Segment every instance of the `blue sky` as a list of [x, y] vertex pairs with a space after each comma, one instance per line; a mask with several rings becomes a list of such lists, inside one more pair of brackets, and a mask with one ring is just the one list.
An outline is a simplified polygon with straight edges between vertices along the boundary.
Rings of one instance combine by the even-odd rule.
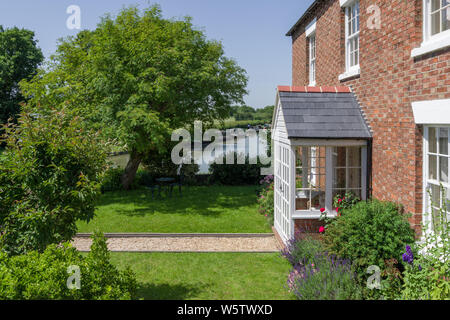
[[276, 84], [291, 84], [291, 40], [284, 35], [314, 0], [228, 0], [224, 1], [216, 0], [161, 0], [157, 1], [139, 0], [12, 0], [0, 2], [0, 24], [6, 27], [18, 26], [35, 31], [40, 46], [47, 58], [55, 51], [58, 38], [76, 34], [79, 30], [69, 30], [66, 26], [66, 21], [69, 16], [66, 12], [68, 5], [78, 5], [81, 9], [81, 29], [94, 29], [100, 17], [107, 13], [116, 14], [123, 6], [137, 5], [141, 8], [145, 8], [150, 4], [159, 3], [166, 18], [176, 18], [188, 15], [193, 17], [193, 24], [204, 30], [209, 38], [222, 41], [227, 56], [233, 58], [247, 71], [249, 78], [249, 95], [245, 97], [246, 103], [253, 107], [260, 108], [274, 103]]

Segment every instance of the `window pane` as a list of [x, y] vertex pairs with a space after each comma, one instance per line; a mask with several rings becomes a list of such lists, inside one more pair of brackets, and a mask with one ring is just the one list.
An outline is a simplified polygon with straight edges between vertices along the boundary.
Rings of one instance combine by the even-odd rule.
[[349, 188], [360, 188], [361, 186], [361, 169], [357, 168], [359, 169], [348, 169], [349, 179], [348, 184]]
[[320, 189], [316, 189], [311, 191], [311, 209], [320, 210], [320, 209], [325, 207], [325, 191]]
[[437, 207], [441, 206], [440, 205], [440, 187], [436, 185], [431, 185], [431, 196], [432, 206]]
[[433, 180], [437, 180], [437, 157], [432, 155], [429, 155], [429, 176], [428, 178]]
[[446, 193], [446, 197], [445, 202], [447, 213], [449, 213], [450, 211], [450, 189], [448, 188], [445, 189]]
[[338, 148], [334, 148], [333, 157], [333, 167], [345, 167], [346, 165], [346, 148], [344, 147], [336, 147]]
[[299, 168], [297, 168], [296, 171], [296, 188], [298, 189], [303, 188], [303, 169]]
[[349, 147], [348, 149], [347, 147], [348, 157], [348, 162], [349, 160], [348, 166], [351, 167], [361, 167], [361, 148], [357, 147]]
[[442, 10], [442, 14], [441, 19], [442, 28], [441, 30], [442, 32], [450, 29], [450, 7], [446, 8], [447, 9]]
[[432, 0], [431, 3], [431, 12], [433, 12], [441, 8], [441, 0]]
[[346, 181], [345, 183], [346, 177], [346, 169], [336, 169], [334, 170], [333, 183], [333, 188], [345, 188], [346, 186]]
[[439, 153], [444, 155], [448, 155], [448, 129], [444, 129], [442, 127], [439, 131]]
[[429, 142], [428, 141], [429, 147], [429, 152], [433, 153], [437, 153], [437, 146], [436, 133], [436, 129], [434, 128], [429, 128], [428, 134]]
[[440, 181], [443, 182], [448, 182], [448, 158], [446, 157], [439, 157], [440, 176]]
[[441, 32], [441, 27], [440, 29], [441, 24], [440, 20], [441, 12], [439, 11], [431, 15], [431, 34], [433, 35], [437, 34]]

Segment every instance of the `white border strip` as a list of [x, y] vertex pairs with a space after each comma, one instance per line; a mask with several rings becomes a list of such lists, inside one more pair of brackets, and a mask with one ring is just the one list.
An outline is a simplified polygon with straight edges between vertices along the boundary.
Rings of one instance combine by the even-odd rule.
[[443, 99], [439, 100], [434, 100], [413, 102], [412, 107], [414, 118], [416, 124], [450, 124], [450, 99]]

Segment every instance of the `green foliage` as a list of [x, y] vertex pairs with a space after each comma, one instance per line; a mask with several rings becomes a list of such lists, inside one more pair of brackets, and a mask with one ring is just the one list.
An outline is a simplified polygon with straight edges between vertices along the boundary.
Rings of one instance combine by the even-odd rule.
[[[124, 9], [115, 18], [105, 16], [94, 31], [85, 30], [62, 41], [52, 59], [52, 69], [48, 72], [42, 72], [31, 81], [22, 84], [22, 89], [39, 113], [43, 113], [41, 105], [48, 103], [55, 106], [69, 104], [74, 113], [83, 115], [88, 120], [87, 126], [101, 129], [106, 137], [117, 140], [121, 145], [126, 146], [131, 156], [130, 163], [138, 164], [149, 153], [168, 149], [167, 139], [175, 129], [181, 128], [198, 120], [211, 123], [215, 120], [227, 118], [232, 104], [241, 103], [246, 92], [247, 78], [244, 70], [232, 60], [225, 57], [222, 44], [216, 41], [207, 40], [204, 32], [194, 28], [189, 17], [179, 20], [163, 19], [159, 6], [153, 6], [141, 12], [135, 7]], [[126, 170], [127, 179], [123, 179], [126, 190], [132, 182], [138, 166], [134, 165]]]
[[258, 204], [259, 208], [258, 209], [259, 213], [263, 214], [268, 220], [270, 226], [274, 226], [274, 184], [272, 181], [272, 183], [263, 188], [258, 198]]
[[293, 239], [289, 241], [286, 247], [281, 253], [290, 262], [293, 267], [288, 277], [288, 283], [289, 291], [295, 294], [299, 300], [343, 300], [360, 299], [362, 291], [358, 283], [350, 261], [330, 256], [324, 252], [324, 247], [321, 241], [305, 233], [297, 233]]
[[349, 209], [345, 210], [342, 216], [329, 225], [324, 236], [325, 251], [340, 257], [349, 259], [353, 261], [355, 268], [362, 280], [366, 275], [366, 268], [372, 265], [376, 265], [383, 269], [385, 260], [393, 258], [399, 260], [402, 251], [406, 244], [410, 244], [414, 242], [414, 231], [412, 230], [406, 217], [400, 213], [400, 209], [396, 204], [371, 200], [373, 201], [361, 202]]
[[429, 195], [433, 207], [440, 208], [434, 212], [433, 217], [426, 217], [428, 222], [423, 227], [421, 241], [415, 244], [415, 251], [419, 254], [405, 253], [405, 260], [404, 285], [402, 294], [402, 298], [406, 299], [425, 300], [429, 299], [438, 300], [450, 300], [450, 222], [448, 219], [448, 213], [446, 209], [449, 205], [446, 195], [445, 189], [441, 184], [441, 199], [445, 199], [443, 204], [433, 202], [433, 196]]
[[387, 300], [395, 300], [400, 298], [400, 296], [403, 284], [403, 276], [401, 270], [398, 268], [401, 267], [396, 259], [392, 258], [392, 259], [385, 260], [385, 264], [384, 269], [381, 274], [382, 279], [380, 285], [381, 285], [380, 292], [382, 297]]
[[53, 111], [46, 116], [34, 115], [27, 110], [18, 118], [18, 125], [9, 124], [5, 129], [6, 150], [0, 159], [0, 224], [2, 228], [0, 239], [0, 249], [13, 255], [33, 250], [43, 251], [48, 244], [70, 240], [76, 232], [76, 220], [88, 221], [94, 217], [95, 201], [99, 195], [101, 176], [104, 169], [106, 156], [98, 136], [81, 128], [82, 119], [69, 117], [64, 111]]
[[[0, 300], [49, 299], [53, 300], [62, 299], [66, 300], [71, 299], [103, 300], [108, 299], [132, 299], [135, 295], [137, 285], [135, 276], [130, 269], [119, 271], [111, 262], [105, 239], [101, 234], [94, 234], [90, 252], [85, 257], [68, 243], [58, 246], [54, 244], [50, 245], [41, 253], [33, 251], [18, 256], [8, 257], [5, 253], [0, 253]], [[68, 279], [72, 274], [67, 271], [70, 266], [78, 266], [80, 270], [80, 289], [69, 289], [67, 285]]]
[[288, 281], [288, 285], [291, 291], [296, 295], [299, 300], [357, 300], [362, 298], [362, 292], [356, 280], [356, 276], [352, 271], [351, 265], [349, 261], [324, 256], [315, 263], [298, 264], [289, 275]]
[[289, 241], [287, 247], [282, 251], [282, 255], [288, 259], [293, 266], [299, 263], [304, 265], [311, 264], [319, 264], [324, 257], [324, 248], [322, 242], [318, 239], [313, 238], [311, 235], [304, 233], [297, 233], [293, 239]]
[[0, 25], [0, 119], [0, 125], [5, 124], [10, 117], [14, 119], [20, 110], [20, 104], [24, 99], [19, 89], [19, 82], [25, 79], [29, 79], [34, 76], [39, 65], [43, 60], [43, 55], [41, 51], [37, 46], [37, 42], [34, 38], [34, 32], [24, 29], [20, 29], [16, 27], [9, 29], [5, 29]]
[[[241, 153], [230, 152], [226, 155], [223, 155], [221, 160], [217, 159], [212, 163], [210, 164], [209, 171], [211, 175], [210, 179], [213, 183], [217, 183], [227, 185], [254, 185], [258, 184], [261, 178], [261, 168], [264, 167], [256, 158], [256, 164], [250, 164], [251, 161], [255, 162], [254, 159], [250, 159], [248, 155], [246, 156]], [[226, 164], [227, 155], [230, 159], [234, 159], [232, 164]]]
[[[174, 164], [171, 158], [171, 148], [168, 149], [170, 150], [166, 151], [153, 152], [146, 155], [143, 160], [143, 165], [144, 163], [146, 173], [154, 179], [164, 177], [176, 177], [182, 175], [183, 179], [187, 182], [191, 182], [195, 180], [195, 175], [199, 172], [199, 168], [198, 164], [194, 163], [188, 164], [181, 164], [183, 165]], [[175, 145], [172, 141], [167, 143], [171, 145]]]
[[343, 196], [339, 195], [336, 195], [333, 200], [333, 207], [338, 208], [340, 209], [338, 210], [344, 210], [352, 208], [355, 205], [360, 201], [362, 200], [354, 194], [354, 193], [350, 191], [346, 191], [344, 195]]
[[231, 111], [230, 115], [235, 118], [235, 120], [239, 121], [244, 120], [256, 120], [262, 122], [271, 123], [272, 118], [274, 109], [274, 106], [266, 106], [265, 108], [257, 109], [247, 106], [234, 106]]
[[216, 128], [220, 130], [232, 129], [236, 128], [247, 129], [248, 125], [253, 126], [261, 126], [267, 123], [268, 122], [270, 124], [271, 120], [266, 122], [261, 120], [235, 120], [231, 119], [231, 120], [222, 121], [224, 122], [219, 121], [215, 123], [214, 128]]
[[124, 189], [123, 188], [121, 178], [124, 172], [124, 169], [120, 168], [108, 168], [110, 169], [106, 170], [102, 180], [101, 189], [102, 192], [116, 191]]

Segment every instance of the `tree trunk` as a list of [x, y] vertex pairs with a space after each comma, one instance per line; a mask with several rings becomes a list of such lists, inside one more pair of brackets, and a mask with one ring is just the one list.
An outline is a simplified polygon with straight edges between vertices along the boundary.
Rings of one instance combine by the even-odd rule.
[[142, 156], [134, 152], [130, 152], [130, 158], [126, 166], [125, 171], [121, 178], [121, 181], [123, 186], [125, 190], [129, 190], [133, 182], [136, 175], [136, 173], [140, 164], [142, 160]]

